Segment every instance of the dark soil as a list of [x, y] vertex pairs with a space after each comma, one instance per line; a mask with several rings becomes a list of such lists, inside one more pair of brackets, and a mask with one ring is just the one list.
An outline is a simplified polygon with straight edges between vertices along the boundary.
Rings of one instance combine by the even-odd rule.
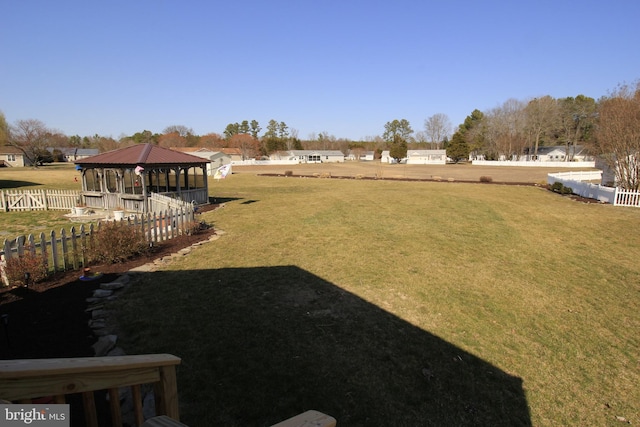
[[[91, 266], [91, 271], [105, 273], [102, 277], [93, 281], [80, 281], [81, 271], [70, 271], [58, 273], [43, 282], [24, 287], [0, 289], [0, 359], [43, 358], [82, 357], [95, 355], [91, 346], [97, 341], [88, 325], [90, 314], [85, 311], [88, 306], [86, 300], [101, 283], [107, 283], [133, 268], [178, 251], [197, 242], [206, 240], [215, 232], [212, 226], [197, 234], [182, 236], [159, 243], [148, 254], [117, 264]], [[201, 212], [213, 209], [218, 205], [210, 205], [200, 210]]]

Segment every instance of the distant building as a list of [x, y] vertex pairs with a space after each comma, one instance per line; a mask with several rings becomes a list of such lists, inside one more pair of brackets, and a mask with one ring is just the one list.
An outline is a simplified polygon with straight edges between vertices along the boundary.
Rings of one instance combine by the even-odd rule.
[[439, 164], [443, 165], [446, 164], [447, 157], [446, 156], [446, 150], [408, 150], [406, 164]]
[[23, 152], [17, 148], [9, 145], [0, 146], [0, 167], [19, 167], [30, 166], [31, 164], [25, 157]]
[[275, 153], [269, 158], [273, 160], [280, 160], [284, 159], [297, 161], [299, 163], [341, 163], [345, 161], [345, 156], [341, 151], [337, 150], [291, 150], [289, 151]]
[[534, 154], [535, 150], [531, 148], [525, 149], [525, 154], [522, 160], [531, 161], [553, 162], [554, 161], [560, 162], [573, 161], [594, 161], [594, 157], [588, 153], [584, 146], [563, 146], [539, 146], [537, 152], [537, 156]]

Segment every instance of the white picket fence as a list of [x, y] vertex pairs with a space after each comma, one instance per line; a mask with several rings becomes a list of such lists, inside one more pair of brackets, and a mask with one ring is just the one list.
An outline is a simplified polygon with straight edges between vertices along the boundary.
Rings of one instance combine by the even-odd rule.
[[[27, 251], [34, 255], [41, 255], [49, 271], [54, 272], [79, 269], [87, 266], [87, 262], [84, 248], [90, 247], [92, 241], [100, 229], [100, 221], [96, 225], [92, 224], [88, 226], [82, 225], [77, 229], [72, 226], [69, 232], [62, 228], [59, 234], [52, 230], [47, 235], [43, 232], [38, 235], [19, 236], [12, 240], [5, 239], [0, 250], [0, 271], [2, 273], [4, 264], [16, 256], [21, 256]], [[163, 212], [137, 215], [124, 220], [129, 226], [138, 228], [148, 243], [154, 244], [192, 232], [195, 226], [195, 218], [193, 209], [170, 209]], [[4, 284], [8, 285], [6, 277], [2, 274]]]
[[576, 171], [548, 174], [547, 183], [551, 185], [556, 182], [562, 183], [563, 185], [572, 189], [573, 193], [583, 197], [594, 199], [605, 203], [609, 203], [615, 206], [621, 206], [640, 207], [640, 192], [630, 191], [618, 188], [608, 187], [598, 184], [587, 182], [601, 179], [602, 171], [597, 170], [595, 171]]
[[5, 212], [14, 211], [47, 210], [71, 210], [79, 202], [80, 194], [78, 191], [66, 190], [42, 189], [40, 190], [0, 190], [0, 210]]
[[616, 188], [616, 191], [613, 204], [616, 206], [623, 206], [640, 207], [640, 192], [633, 191]]

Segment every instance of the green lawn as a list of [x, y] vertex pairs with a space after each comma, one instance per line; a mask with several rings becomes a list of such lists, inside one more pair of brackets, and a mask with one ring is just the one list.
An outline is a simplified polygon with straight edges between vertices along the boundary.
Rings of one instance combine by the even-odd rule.
[[619, 425], [618, 416], [639, 424], [640, 342], [640, 209], [578, 203], [539, 188], [491, 185], [261, 177], [240, 173], [211, 184], [211, 194], [226, 202], [225, 207], [202, 215], [225, 234], [161, 271], [146, 274], [116, 302], [122, 344], [128, 353], [170, 352], [184, 359], [178, 371], [182, 421], [191, 426], [269, 425], [310, 408], [332, 414], [342, 426], [491, 425]]
[[[0, 168], [0, 190], [14, 191], [43, 189], [72, 190], [82, 190], [78, 172], [74, 168], [74, 164], [62, 163], [56, 163], [35, 168], [30, 167], [16, 168]], [[33, 233], [36, 237], [43, 231], [47, 236], [52, 229], [59, 233], [61, 228], [65, 228], [68, 232], [72, 226], [80, 227], [80, 223], [73, 223], [64, 215], [70, 212], [66, 210], [51, 210], [47, 211], [37, 211], [23, 212], [19, 211], [5, 212], [0, 212], [0, 243], [5, 239], [13, 239], [18, 236]]]

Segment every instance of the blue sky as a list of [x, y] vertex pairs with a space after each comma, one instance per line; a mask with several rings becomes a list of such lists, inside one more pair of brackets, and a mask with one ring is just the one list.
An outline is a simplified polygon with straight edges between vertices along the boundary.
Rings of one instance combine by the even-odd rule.
[[383, 134], [385, 122], [407, 118], [415, 132], [424, 129], [424, 119], [438, 113], [446, 114], [456, 128], [473, 109], [488, 110], [511, 98], [523, 100], [547, 94], [557, 98], [582, 94], [598, 99], [622, 83], [640, 79], [640, 24], [640, 3], [636, 0], [592, 1], [554, 0], [527, 1], [329, 0], [218, 1], [136, 0], [90, 1], [10, 0], [3, 2], [0, 29], [0, 109], [10, 124], [20, 119], [36, 119], [68, 135], [102, 135], [116, 138], [144, 130], [160, 132], [169, 125], [185, 125], [197, 134], [222, 133], [228, 123], [256, 119], [264, 129], [270, 119], [283, 121], [303, 139], [321, 132], [355, 140]]

